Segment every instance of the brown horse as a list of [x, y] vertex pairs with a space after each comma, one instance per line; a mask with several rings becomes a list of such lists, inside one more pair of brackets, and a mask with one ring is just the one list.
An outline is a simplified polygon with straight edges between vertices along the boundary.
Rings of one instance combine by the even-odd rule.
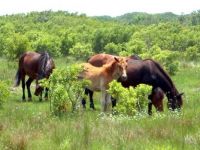
[[120, 58], [114, 57], [114, 59], [101, 67], [96, 67], [92, 65], [89, 63], [85, 63], [83, 64], [84, 70], [80, 73], [79, 78], [83, 78], [91, 81], [91, 83], [87, 88], [92, 91], [101, 91], [102, 94], [101, 99], [102, 106], [102, 110], [105, 111], [107, 110], [107, 106], [110, 101], [110, 96], [107, 92], [106, 90], [107, 90], [109, 86], [108, 85], [112, 80], [116, 79], [116, 80], [121, 77], [122, 80], [126, 80], [127, 78], [126, 70], [127, 66], [127, 62], [125, 58]]
[[[127, 57], [128, 61], [127, 74], [128, 78], [125, 82], [121, 80], [123, 86], [125, 87], [134, 86], [134, 87], [141, 83], [147, 84], [153, 86], [151, 96], [148, 97], [151, 98], [148, 109], [149, 114], [151, 114], [152, 110], [151, 104], [152, 105], [153, 104], [159, 112], [160, 111], [164, 109], [160, 109], [160, 103], [162, 103], [162, 99], [161, 101], [162, 96], [158, 96], [165, 94], [162, 92], [166, 92], [165, 93], [168, 98], [169, 106], [173, 109], [181, 107], [182, 103], [182, 99], [181, 97], [182, 93], [180, 94], [179, 94], [172, 81], [168, 75], [162, 68], [158, 63], [150, 59], [144, 60], [140, 60], [140, 58], [135, 56]], [[99, 66], [103, 65], [103, 64], [112, 60], [114, 56], [113, 55], [103, 54], [98, 54], [96, 55], [91, 57], [88, 61], [90, 63], [95, 66]], [[94, 94], [90, 91], [86, 90], [86, 94], [90, 94], [90, 102], [92, 102], [92, 94]], [[163, 90], [162, 91], [155, 89], [159, 87]], [[90, 107], [94, 107], [93, 103], [90, 103]], [[155, 94], [157, 93], [156, 91], [160, 92], [156, 96]], [[85, 104], [85, 100], [81, 103]]]
[[150, 114], [151, 116], [152, 112], [152, 105], [154, 105], [154, 107], [155, 107], [157, 111], [161, 112], [164, 111], [163, 105], [164, 93], [161, 88], [157, 87], [159, 88], [154, 88], [156, 89], [152, 90], [152, 92], [148, 97], [148, 98], [150, 101], [148, 107], [148, 114]]
[[[53, 59], [51, 58], [47, 52], [40, 53], [34, 52], [24, 52], [26, 53], [22, 54], [19, 60], [19, 65], [18, 70], [16, 74], [15, 81], [15, 86], [19, 86], [20, 82], [21, 81], [22, 81], [22, 85], [23, 93], [22, 100], [25, 101], [25, 77], [26, 75], [29, 76], [28, 81], [27, 79], [26, 83], [28, 94], [29, 101], [33, 100], [32, 99], [31, 91], [30, 90], [30, 86], [33, 80], [35, 79], [36, 81], [36, 87], [35, 94], [37, 97], [40, 93], [40, 100], [42, 100], [42, 92], [43, 88], [40, 86], [39, 85], [38, 80], [49, 77], [55, 67]], [[48, 96], [48, 89], [46, 89], [45, 96], [46, 99]]]

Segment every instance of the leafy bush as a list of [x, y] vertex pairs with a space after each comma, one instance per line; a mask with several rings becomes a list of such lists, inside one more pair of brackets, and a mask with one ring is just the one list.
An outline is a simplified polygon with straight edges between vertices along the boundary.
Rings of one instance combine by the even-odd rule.
[[147, 98], [151, 90], [151, 87], [147, 85], [139, 85], [135, 88], [131, 87], [127, 88], [122, 87], [121, 83], [120, 83], [115, 80], [109, 84], [109, 88], [108, 92], [112, 95], [112, 97], [118, 100], [116, 107], [114, 109], [117, 113], [129, 115], [135, 115], [136, 112], [139, 112], [144, 111], [145, 107], [146, 109], [147, 103], [148, 103]]
[[40, 35], [36, 38], [38, 39], [33, 43], [33, 49], [36, 49], [38, 51], [45, 51], [49, 52], [52, 56], [61, 56], [60, 48], [61, 44], [59, 37], [52, 35], [46, 34], [42, 34], [44, 35]]
[[171, 75], [175, 75], [178, 70], [179, 63], [178, 63], [177, 59], [179, 52], [175, 52], [167, 50], [162, 50], [156, 45], [155, 45], [147, 52], [142, 54], [141, 56], [144, 58], [151, 58], [157, 61], [164, 66], [165, 70]]
[[50, 77], [48, 81], [42, 81], [42, 85], [49, 88], [49, 96], [51, 103], [51, 110], [55, 115], [59, 115], [63, 113], [71, 110], [72, 112], [75, 111], [78, 106], [79, 101], [82, 96], [83, 96], [84, 90], [83, 88], [88, 85], [88, 82], [84, 80], [78, 80], [78, 76], [80, 71], [82, 70], [80, 66], [74, 65], [72, 65], [65, 68], [59, 69], [55, 69]]
[[5, 41], [5, 45], [4, 54], [5, 54], [7, 58], [12, 59], [14, 59], [18, 57], [23, 53], [29, 48], [29, 42], [27, 38], [27, 37], [24, 36], [17, 33], [16, 33], [12, 35], [12, 37], [7, 38]]
[[3, 104], [6, 99], [9, 95], [10, 93], [8, 89], [8, 87], [6, 83], [2, 81], [0, 81], [0, 106], [1, 108]]
[[199, 50], [197, 46], [191, 46], [193, 47], [188, 47], [184, 53], [184, 54], [186, 58], [186, 59], [191, 60], [198, 60], [200, 58], [200, 54]]
[[76, 43], [73, 48], [70, 48], [69, 50], [69, 54], [70, 54], [77, 58], [77, 59], [82, 58], [87, 58], [93, 54], [91, 44], [84, 44], [84, 45], [80, 43]]
[[126, 48], [125, 44], [116, 44], [112, 42], [110, 43], [109, 43], [104, 47], [104, 51], [109, 54], [118, 54], [122, 51], [127, 49]]

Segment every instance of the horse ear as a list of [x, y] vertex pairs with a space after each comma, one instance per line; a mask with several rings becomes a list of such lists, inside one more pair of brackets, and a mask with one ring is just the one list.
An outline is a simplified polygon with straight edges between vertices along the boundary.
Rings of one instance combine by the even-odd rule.
[[184, 93], [183, 92], [179, 94], [176, 96], [179, 97], [183, 95]]
[[113, 58], [118, 62], [119, 62], [119, 59], [116, 57]]
[[183, 92], [178, 95], [181, 96], [185, 93]]

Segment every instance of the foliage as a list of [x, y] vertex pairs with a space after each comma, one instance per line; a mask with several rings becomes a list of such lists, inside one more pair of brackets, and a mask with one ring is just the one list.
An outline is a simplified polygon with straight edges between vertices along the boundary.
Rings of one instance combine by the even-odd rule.
[[192, 61], [197, 60], [200, 58], [200, 51], [199, 53], [200, 49], [199, 50], [197, 46], [191, 46], [193, 47], [188, 47], [185, 52], [184, 54], [187, 60], [194, 60]]
[[1, 108], [3, 104], [8, 97], [10, 93], [10, 92], [8, 88], [7, 83], [0, 80], [0, 108]]
[[116, 54], [114, 55], [119, 54], [121, 54], [119, 53], [126, 50], [126, 45], [124, 44], [116, 44], [112, 42], [110, 43], [108, 43], [104, 48], [105, 53], [112, 54]]
[[121, 83], [120, 83], [115, 80], [109, 84], [109, 88], [108, 92], [112, 95], [113, 98], [117, 99], [117, 104], [115, 108], [114, 108], [117, 113], [128, 115], [135, 115], [137, 111], [138, 112], [144, 111], [144, 110], [146, 107], [148, 102], [147, 98], [150, 93], [151, 87], [147, 85], [139, 85], [135, 88], [131, 87], [127, 88], [122, 87]]
[[60, 44], [60, 39], [58, 37], [46, 34], [41, 35], [43, 36], [37, 37], [39, 38], [35, 41], [34, 45], [34, 49], [36, 49], [38, 51], [46, 51], [50, 53], [51, 55], [56, 56], [61, 56], [60, 48], [61, 42]]
[[4, 54], [8, 57], [6, 58], [13, 59], [17, 58], [26, 51], [29, 47], [29, 42], [26, 36], [18, 34], [19, 33], [16, 33], [12, 35], [12, 38], [7, 38], [5, 41], [5, 45]]
[[[26, 50], [42, 51], [46, 50], [53, 56], [64, 56], [70, 54], [78, 58], [87, 57], [92, 54], [104, 52], [113, 54], [126, 56], [130, 54], [137, 54], [139, 55], [147, 53], [152, 53], [151, 49], [154, 49], [155, 45], [159, 47], [161, 51], [166, 50], [180, 52], [181, 54], [185, 53], [187, 60], [190, 56], [192, 57], [199, 54], [200, 40], [199, 11], [197, 11], [187, 15], [176, 15], [171, 13], [155, 14], [155, 15], [143, 13], [133, 13], [114, 18], [106, 17], [108, 19], [100, 19], [103, 17], [89, 17], [75, 13], [70, 14], [69, 12], [61, 11], [54, 12], [50, 11], [46, 11], [42, 12], [33, 12], [25, 14], [18, 14], [14, 15], [0, 16], [0, 56], [5, 56], [12, 59], [17, 57]], [[174, 67], [165, 67], [169, 70], [176, 70], [171, 68], [176, 68]]]
[[51, 75], [49, 79], [42, 82], [42, 85], [49, 88], [49, 96], [51, 101], [52, 107], [51, 105], [51, 110], [55, 115], [59, 115], [66, 112], [71, 110], [73, 112], [76, 110], [80, 101], [80, 99], [83, 95], [85, 86], [88, 85], [88, 82], [84, 80], [78, 80], [78, 76], [81, 70], [82, 70], [81, 66], [76, 65], [72, 65], [67, 67], [59, 69], [55, 69]]
[[165, 69], [170, 75], [175, 75], [178, 70], [179, 63], [178, 62], [177, 58], [181, 56], [178, 55], [179, 53], [167, 50], [161, 50], [159, 46], [156, 45], [154, 46], [146, 53], [141, 54], [142, 57], [145, 58], [152, 58], [154, 60], [158, 61]]
[[86, 44], [76, 43], [78, 44], [74, 45], [74, 47], [69, 49], [69, 54], [73, 55], [74, 57], [78, 59], [82, 59], [87, 58], [93, 54], [91, 45], [90, 44]]

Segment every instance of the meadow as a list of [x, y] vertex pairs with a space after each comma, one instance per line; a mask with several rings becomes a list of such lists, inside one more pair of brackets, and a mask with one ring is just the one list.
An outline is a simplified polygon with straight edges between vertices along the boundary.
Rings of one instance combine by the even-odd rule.
[[[0, 58], [0, 80], [6, 81], [10, 88], [11, 94], [0, 110], [0, 149], [5, 150], [64, 150], [69, 149], [78, 150], [83, 149], [94, 150], [98, 149], [107, 150], [123, 150], [132, 149], [159, 150], [200, 149], [200, 130], [199, 126], [200, 122], [200, 90], [199, 86], [200, 76], [200, 63], [196, 62], [182, 62], [178, 72], [172, 78], [178, 90], [185, 93], [184, 96], [184, 104], [181, 112], [171, 112], [165, 106], [165, 111], [162, 113], [157, 113], [154, 111], [152, 116], [147, 115], [146, 113], [137, 115], [132, 117], [120, 116], [100, 113], [99, 95], [95, 93], [95, 103], [97, 110], [91, 110], [88, 103], [86, 111], [81, 109], [79, 111], [72, 113], [70, 112], [60, 117], [53, 116], [50, 112], [49, 101], [45, 101], [39, 102], [38, 97], [34, 96], [32, 102], [21, 102], [22, 91], [21, 86], [13, 89], [12, 86], [17, 66], [17, 62], [8, 62], [6, 59]], [[55, 60], [57, 68], [58, 67], [70, 65], [71, 59], [67, 58], [60, 58]], [[32, 85], [32, 94], [34, 89]], [[164, 103], [166, 104], [167, 100], [165, 99]]]

